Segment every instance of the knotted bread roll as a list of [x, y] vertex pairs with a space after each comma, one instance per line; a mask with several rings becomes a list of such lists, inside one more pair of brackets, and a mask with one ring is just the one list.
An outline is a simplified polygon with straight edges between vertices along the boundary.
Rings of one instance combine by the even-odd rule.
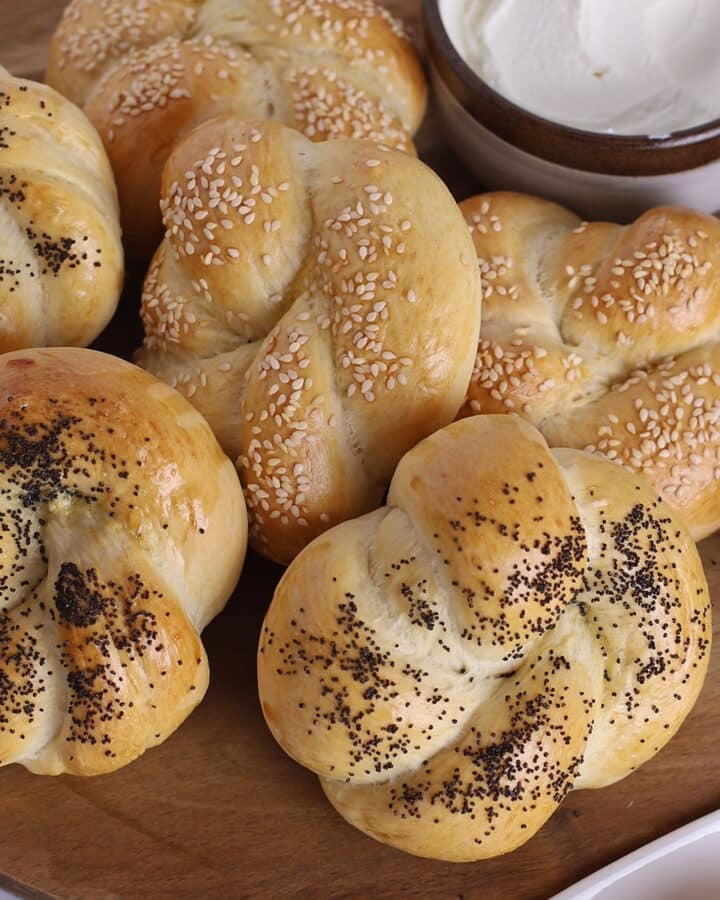
[[364, 142], [311, 143], [299, 133], [272, 122], [248, 124], [226, 117], [204, 124], [176, 147], [164, 171], [162, 205], [167, 232], [146, 279], [142, 303], [146, 339], [138, 361], [186, 395], [207, 418], [225, 451], [238, 464], [249, 508], [252, 540], [259, 552], [285, 563], [323, 529], [379, 505], [399, 457], [419, 440], [453, 419], [462, 403], [476, 351], [480, 311], [480, 282], [470, 237], [451, 195], [437, 177], [417, 159]]
[[29, 346], [64, 345], [81, 346], [91, 343], [109, 321], [117, 306], [123, 279], [123, 262], [117, 197], [111, 169], [99, 138], [83, 113], [53, 90], [44, 85], [14, 77], [0, 66], [0, 353]]
[[198, 632], [222, 609], [239, 575], [247, 542], [244, 503], [236, 474], [201, 417], [179, 394], [127, 362], [88, 350], [57, 349], [16, 352], [0, 358], [0, 765], [19, 762], [35, 773], [93, 775], [115, 770], [167, 738], [201, 700], [208, 684], [208, 664]]
[[676, 510], [697, 541], [720, 526], [720, 222], [711, 216], [675, 208], [652, 209], [628, 227], [604, 223], [583, 223], [568, 211], [549, 202], [517, 194], [499, 193], [478, 196], [461, 204], [475, 242], [483, 281], [483, 324], [474, 372], [462, 415], [514, 411], [533, 422], [552, 446], [568, 446], [595, 451], [647, 478], [662, 497]]
[[692, 708], [705, 678], [712, 630], [708, 590], [697, 551], [675, 516], [644, 481], [596, 456], [568, 449], [550, 451], [538, 431], [517, 417], [481, 416], [460, 421], [432, 435], [403, 457], [393, 480], [386, 507], [336, 528], [314, 541], [291, 565], [278, 586], [262, 630], [258, 659], [259, 692], [266, 720], [276, 739], [292, 757], [318, 774], [328, 798], [348, 821], [377, 839], [414, 854], [455, 861], [486, 858], [512, 850], [528, 840], [552, 814], [570, 790], [610, 785], [644, 763], [667, 743]]
[[160, 238], [157, 211], [161, 170], [176, 139], [201, 122], [218, 115], [234, 113], [244, 118], [277, 118], [318, 141], [334, 138], [365, 138], [411, 152], [411, 135], [419, 125], [425, 109], [426, 87], [419, 61], [399, 23], [381, 6], [369, 0], [95, 0], [72, 0], [52, 41], [46, 79], [52, 85], [85, 109], [105, 141], [118, 184], [124, 228], [134, 254], [149, 256]]

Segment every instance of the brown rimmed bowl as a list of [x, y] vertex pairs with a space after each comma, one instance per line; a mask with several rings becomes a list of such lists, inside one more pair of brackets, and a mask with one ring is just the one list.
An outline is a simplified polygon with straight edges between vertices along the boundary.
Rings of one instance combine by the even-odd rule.
[[720, 118], [693, 128], [661, 135], [619, 135], [579, 130], [538, 116], [513, 103], [492, 89], [460, 56], [444, 24], [442, 10], [464, 0], [423, 0], [424, 25], [432, 84], [438, 106], [458, 155], [486, 188], [523, 191], [556, 200], [587, 217], [630, 220], [651, 206], [668, 204], [686, 206], [709, 212], [720, 210]]

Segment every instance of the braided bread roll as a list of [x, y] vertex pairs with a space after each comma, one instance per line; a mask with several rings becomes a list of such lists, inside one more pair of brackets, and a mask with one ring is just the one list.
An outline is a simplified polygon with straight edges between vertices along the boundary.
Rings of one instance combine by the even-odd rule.
[[107, 324], [116, 308], [123, 282], [123, 262], [116, 191], [108, 160], [97, 134], [81, 111], [47, 86], [14, 77], [0, 66], [0, 265], [0, 353], [29, 346], [64, 345], [89, 345]]
[[720, 223], [714, 217], [682, 209], [660, 208], [647, 212], [629, 227], [603, 223], [583, 223], [567, 210], [546, 201], [511, 193], [480, 195], [461, 204], [477, 250], [483, 282], [483, 324], [473, 376], [461, 415], [513, 411], [539, 427], [551, 446], [569, 446], [597, 452], [645, 477], [680, 516], [697, 541], [720, 527]]
[[[175, 141], [200, 123], [218, 115], [234, 113], [244, 118], [276, 118], [319, 141], [335, 138], [365, 138], [412, 153], [411, 135], [419, 125], [425, 109], [426, 87], [420, 63], [400, 25], [382, 6], [367, 0], [159, 0], [71, 0], [52, 40], [46, 80], [85, 110], [103, 137], [117, 179], [124, 226], [132, 254], [148, 257], [160, 239], [157, 205], [162, 167]], [[138, 164], [138, 148], [142, 148], [143, 164]]]
[[223, 448], [239, 467], [249, 511], [251, 540], [260, 553], [286, 563], [322, 530], [380, 504], [397, 461], [413, 444], [454, 418], [464, 397], [476, 349], [480, 315], [479, 278], [469, 235], [452, 197], [437, 177], [417, 159], [361, 141], [316, 144], [275, 122], [245, 123], [226, 117], [204, 124], [175, 148], [163, 175], [162, 205], [167, 232], [146, 279], [141, 307], [147, 339], [137, 361], [186, 395], [210, 423]]
[[544, 824], [570, 790], [611, 785], [651, 758], [671, 738], [693, 706], [706, 674], [712, 629], [707, 585], [696, 548], [673, 514], [644, 481], [596, 456], [568, 449], [550, 451], [538, 431], [517, 417], [480, 416], [454, 423], [420, 443], [399, 463], [385, 507], [322, 535], [297, 558], [280, 581], [263, 627], [258, 656], [259, 691], [264, 715], [276, 739], [293, 758], [320, 775], [327, 797], [347, 820], [371, 836], [413, 854], [455, 861], [475, 860], [505, 853], [524, 843]]
[[167, 738], [201, 700], [208, 685], [208, 663], [198, 633], [223, 607], [239, 576], [247, 541], [244, 505], [236, 474], [199, 414], [178, 394], [133, 365], [93, 351], [60, 349], [16, 352], [0, 359], [0, 765], [16, 762], [39, 774], [94, 775], [114, 771]]

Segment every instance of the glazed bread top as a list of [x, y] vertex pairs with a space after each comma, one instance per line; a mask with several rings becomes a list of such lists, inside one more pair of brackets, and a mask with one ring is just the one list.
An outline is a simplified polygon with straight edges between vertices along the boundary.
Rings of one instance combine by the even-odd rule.
[[359, 141], [312, 143], [297, 132], [273, 122], [243, 123], [231, 117], [206, 122], [176, 147], [164, 171], [162, 204], [167, 232], [150, 268], [141, 304], [147, 338], [137, 360], [186, 395], [207, 418], [229, 456], [238, 463], [250, 513], [251, 537], [258, 551], [285, 563], [322, 530], [380, 504], [397, 461], [416, 442], [454, 419], [464, 397], [476, 349], [480, 314], [480, 281], [467, 228], [451, 196], [437, 176], [415, 158]]
[[572, 789], [603, 787], [627, 775], [664, 747], [690, 711], [705, 679], [712, 631], [707, 585], [696, 548], [676, 517], [643, 480], [597, 456], [570, 449], [549, 450], [540, 433], [516, 416], [478, 416], [454, 423], [421, 442], [403, 458], [392, 481], [387, 506], [325, 533], [304, 550], [281, 579], [263, 626], [258, 657], [259, 692], [265, 718], [277, 741], [292, 757], [321, 776], [324, 792], [347, 820], [379, 840], [418, 855], [456, 861], [475, 860], [509, 852], [531, 838]]
[[59, 349], [16, 352], [0, 357], [0, 725], [0, 765], [17, 762], [36, 773], [94, 775], [118, 769], [170, 735], [201, 700], [208, 685], [208, 664], [198, 632], [222, 609], [240, 573], [246, 545], [246, 519], [239, 479], [202, 418], [179, 394], [130, 363], [89, 350]]
[[[334, 138], [363, 138], [412, 152], [411, 137], [423, 117], [426, 97], [425, 81], [418, 58], [398, 22], [381, 6], [369, 0], [209, 0], [203, 2], [158, 0], [74, 0], [69, 5], [51, 43], [47, 81], [85, 109], [104, 139], [118, 182], [124, 224], [133, 254], [150, 255], [159, 238], [156, 208], [161, 170], [176, 139], [204, 120], [232, 112], [246, 118], [277, 118], [318, 141]], [[141, 165], [136, 150], [143, 147]]]
[[538, 426], [551, 445], [593, 450], [647, 478], [698, 540], [717, 529], [720, 522], [720, 223], [710, 216], [678, 208], [651, 209], [630, 226], [583, 222], [560, 206], [522, 194], [501, 193], [478, 196], [461, 204], [476, 246], [483, 285], [483, 322], [475, 368], [462, 414], [516, 412]]
[[101, 332], [115, 311], [124, 279], [117, 196], [111, 170], [100, 139], [84, 114], [58, 93], [45, 85], [14, 77], [0, 66], [0, 303], [0, 353], [31, 346], [87, 345]]

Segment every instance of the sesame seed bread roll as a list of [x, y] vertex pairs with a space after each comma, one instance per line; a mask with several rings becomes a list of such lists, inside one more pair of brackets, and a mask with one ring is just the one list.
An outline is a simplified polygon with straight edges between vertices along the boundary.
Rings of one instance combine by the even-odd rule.
[[136, 360], [154, 374], [176, 387], [201, 411], [240, 472], [249, 509], [251, 542], [263, 554], [285, 564], [326, 528], [378, 506], [399, 458], [414, 444], [454, 418], [462, 402], [472, 368], [479, 328], [480, 281], [467, 228], [445, 185], [417, 159], [363, 141], [312, 143], [299, 133], [272, 122], [244, 123], [228, 116], [203, 124], [174, 149], [163, 174], [162, 205], [167, 232], [147, 275], [141, 304], [146, 338]]
[[165, 740], [200, 702], [208, 685], [208, 662], [198, 633], [223, 607], [238, 579], [246, 547], [246, 514], [238, 477], [201, 416], [176, 392], [130, 363], [88, 349], [23, 350], [0, 357], [0, 764], [20, 763], [36, 774], [96, 775], [114, 771]]
[[84, 108], [103, 138], [117, 179], [126, 243], [132, 256], [148, 259], [161, 236], [157, 206], [162, 168], [176, 140], [203, 121], [231, 112], [245, 118], [277, 118], [316, 141], [340, 138], [364, 138], [413, 154], [412, 137], [424, 114], [427, 88], [419, 61], [400, 24], [382, 6], [369, 0], [138, 0], [71, 0], [51, 42], [46, 81]]
[[572, 789], [600, 788], [621, 779], [655, 755], [672, 738], [695, 703], [707, 671], [712, 631], [710, 598], [698, 552], [676, 516], [644, 480], [596, 456], [571, 449], [550, 450], [538, 430], [516, 416], [477, 416], [453, 423], [420, 443], [400, 461], [384, 507], [326, 532], [306, 548], [284, 573], [264, 621], [258, 653], [259, 695], [268, 727], [287, 754], [320, 776], [325, 794], [346, 820], [374, 838], [415, 855], [451, 861], [471, 861], [507, 853], [534, 836]]
[[0, 301], [0, 353], [32, 346], [83, 346], [92, 342], [108, 323], [117, 306], [123, 282], [123, 262], [117, 197], [112, 172], [100, 139], [84, 114], [49, 86], [14, 77], [0, 66]]
[[566, 446], [595, 452], [647, 478], [698, 541], [720, 528], [720, 223], [715, 217], [679, 208], [651, 209], [630, 226], [583, 222], [566, 209], [543, 200], [510, 192], [476, 196], [461, 204], [475, 244], [483, 283], [483, 321], [474, 371], [461, 416], [514, 411], [537, 426], [552, 446]]

